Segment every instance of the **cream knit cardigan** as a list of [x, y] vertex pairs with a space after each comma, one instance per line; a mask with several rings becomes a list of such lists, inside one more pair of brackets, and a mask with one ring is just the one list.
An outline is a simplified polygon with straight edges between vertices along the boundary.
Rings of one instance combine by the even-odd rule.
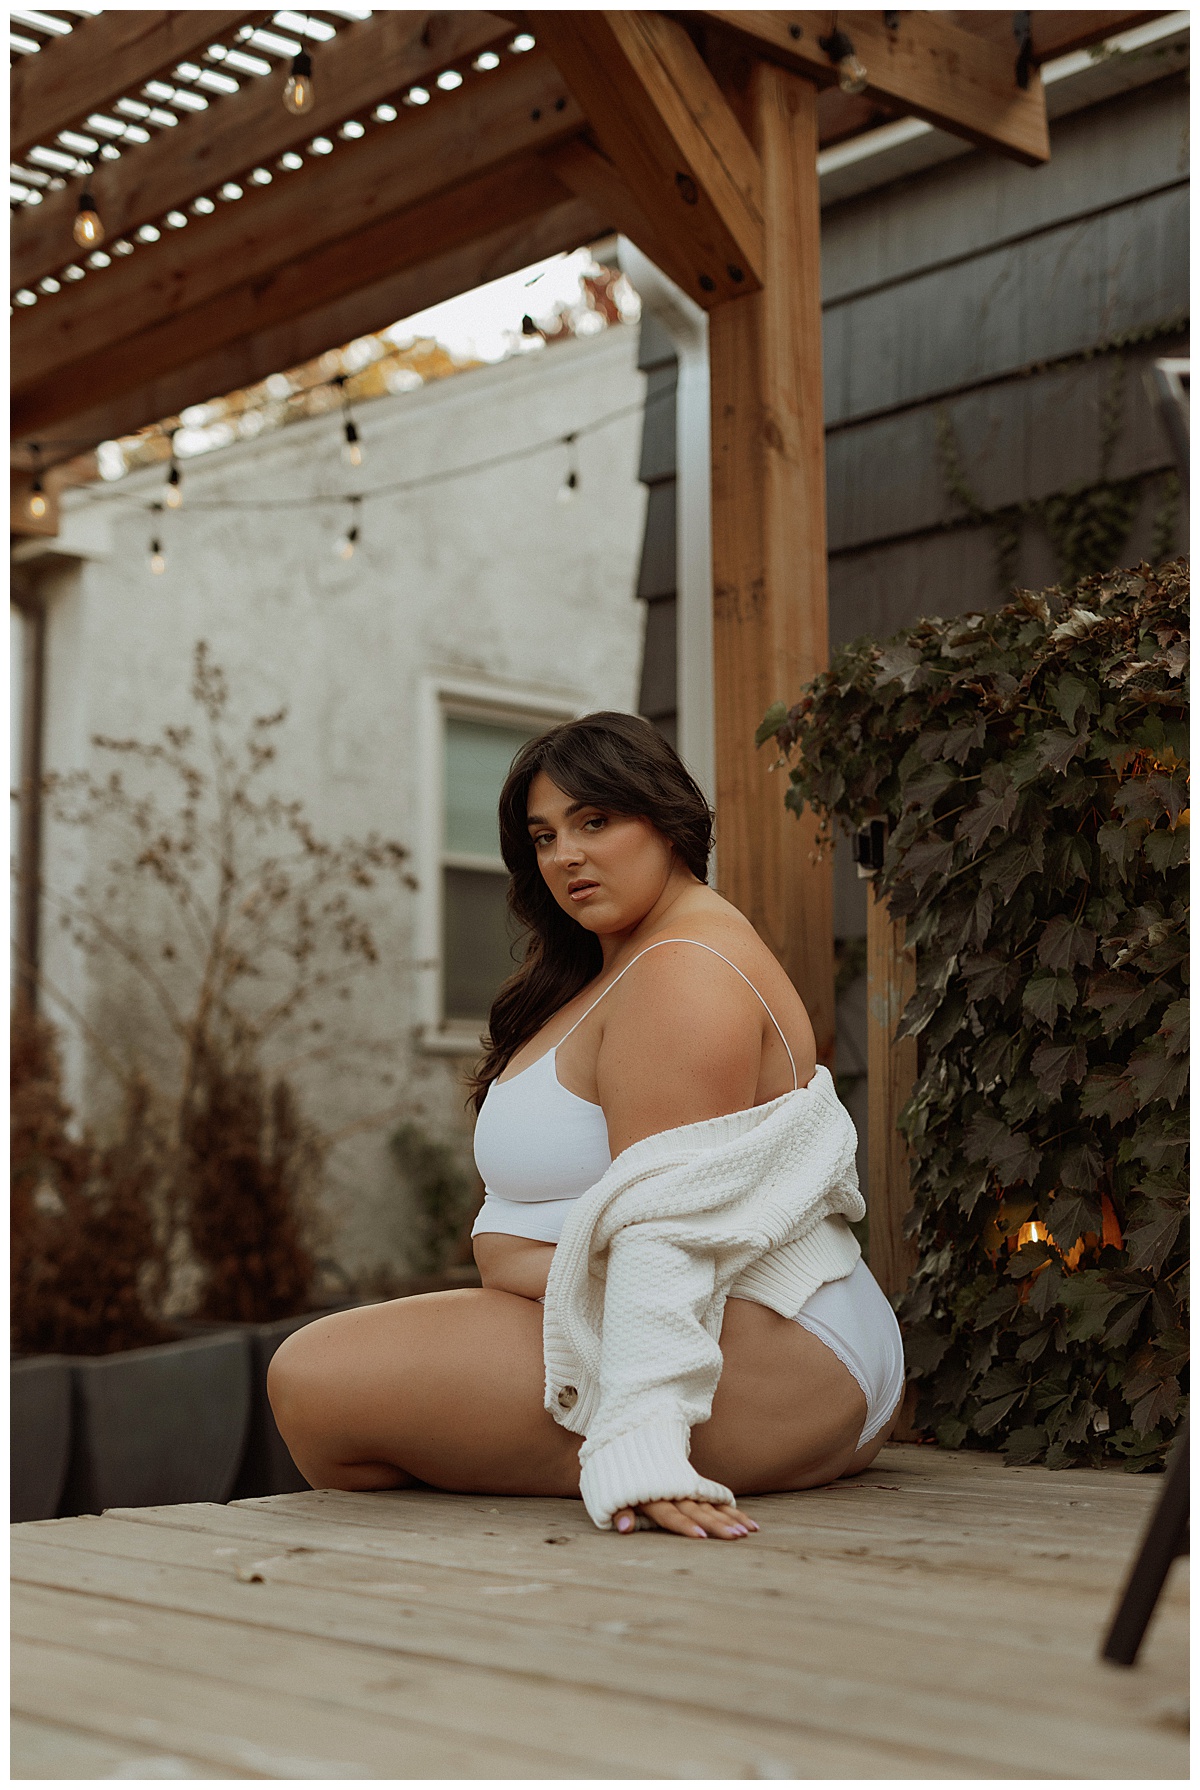
[[862, 1252], [846, 1222], [866, 1213], [855, 1170], [856, 1133], [826, 1068], [819, 1067], [810, 1083], [763, 1106], [654, 1134], [623, 1151], [568, 1215], [549, 1273], [544, 1312], [545, 1407], [563, 1427], [586, 1438], [580, 1453], [582, 1499], [596, 1526], [609, 1529], [615, 1511], [656, 1499], [695, 1498], [716, 1503], [734, 1503], [730, 1489], [699, 1475], [689, 1462], [690, 1428], [708, 1418], [723, 1362], [718, 1342], [726, 1297], [744, 1297], [793, 1318], [817, 1287], [850, 1274]]

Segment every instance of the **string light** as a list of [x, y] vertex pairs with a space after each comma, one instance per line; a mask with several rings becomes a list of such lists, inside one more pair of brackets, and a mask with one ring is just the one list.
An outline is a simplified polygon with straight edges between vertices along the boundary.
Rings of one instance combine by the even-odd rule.
[[30, 489], [27, 506], [29, 515], [32, 520], [39, 521], [43, 520], [48, 512], [48, 501], [45, 495], [40, 475], [35, 474]]
[[346, 374], [336, 375], [334, 382], [341, 394], [343, 407], [343, 423], [344, 443], [342, 449], [342, 458], [350, 467], [357, 468], [362, 465], [363, 455], [357, 426], [350, 412], [349, 405], [346, 395]]
[[358, 507], [361, 501], [357, 495], [348, 500], [350, 507], [350, 520], [345, 533], [334, 543], [334, 553], [346, 561], [352, 559], [359, 540]]
[[836, 13], [834, 27], [829, 34], [818, 39], [819, 46], [838, 70], [840, 90], [849, 95], [862, 93], [868, 84], [868, 71], [856, 54], [852, 40], [845, 31], [836, 27]]
[[567, 450], [567, 468], [563, 482], [557, 493], [557, 501], [561, 506], [573, 502], [579, 486], [579, 476], [576, 451], [576, 436], [572, 434], [564, 438], [564, 445]]
[[[167, 562], [161, 539], [157, 534], [151, 540], [149, 546], [149, 568], [152, 574], [161, 575], [165, 573], [167, 568]], [[150, 506], [152, 515], [161, 515], [163, 507], [161, 503], [157, 501]]]
[[172, 458], [167, 478], [164, 500], [167, 508], [176, 510], [181, 507], [183, 500], [182, 493], [181, 474], [177, 462]]
[[306, 50], [301, 49], [293, 58], [290, 73], [284, 87], [283, 100], [286, 109], [294, 115], [300, 116], [311, 110], [315, 99], [315, 91], [313, 83], [311, 57]]
[[104, 227], [96, 210], [94, 198], [90, 190], [84, 188], [79, 197], [77, 214], [74, 221], [72, 235], [77, 246], [84, 249], [96, 249], [103, 242], [105, 235]]

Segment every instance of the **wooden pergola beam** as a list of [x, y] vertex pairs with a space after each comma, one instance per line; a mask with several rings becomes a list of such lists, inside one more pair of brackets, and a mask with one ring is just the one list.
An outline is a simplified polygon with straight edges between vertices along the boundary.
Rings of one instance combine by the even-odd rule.
[[132, 257], [14, 317], [12, 337], [13, 387], [19, 413], [54, 420], [78, 404], [70, 387], [76, 365], [96, 363], [129, 342], [236, 287], [275, 276], [278, 270], [405, 208], [529, 150], [550, 146], [581, 128], [583, 118], [557, 70], [536, 51], [514, 63], [502, 76], [482, 77], [455, 95], [455, 103], [415, 114], [339, 148], [333, 156], [227, 206]]
[[[84, 409], [91, 409], [240, 340], [252, 340], [287, 323], [351, 297], [356, 290], [465, 245], [497, 228], [522, 223], [569, 199], [568, 192], [536, 156], [527, 156], [377, 219], [351, 235], [341, 235], [265, 275], [246, 278], [185, 311], [162, 318], [70, 367], [69, 377], [52, 376], [13, 400], [13, 425], [24, 437], [42, 439], [48, 426]], [[397, 321], [398, 313], [383, 318], [384, 324]]]
[[79, 410], [46, 430], [40, 441], [43, 458], [78, 453], [78, 443], [120, 438], [156, 422], [177, 417], [185, 408], [254, 384], [275, 372], [302, 365], [324, 352], [554, 254], [569, 251], [606, 233], [611, 222], [580, 199], [565, 198], [540, 214], [489, 228], [467, 242], [288, 320], [239, 338], [88, 409]]
[[[129, 233], [229, 181], [336, 126], [458, 58], [470, 57], [511, 30], [500, 17], [484, 12], [383, 12], [343, 31], [319, 51], [315, 101], [312, 111], [298, 120], [281, 105], [282, 77], [251, 80], [238, 94], [181, 123], [170, 135], [97, 167], [89, 185], [109, 239]], [[30, 287], [76, 258], [71, 234], [78, 194], [69, 187], [17, 212], [13, 222], [10, 268], [11, 288]]]
[[[1030, 13], [1033, 59], [1038, 64], [1092, 45], [1164, 15], [1164, 11], [1110, 12], [1040, 9]], [[951, 11], [941, 15], [949, 23], [990, 39], [1007, 50], [1013, 47], [1013, 19], [1011, 13], [997, 12]]]
[[760, 167], [753, 149], [687, 32], [675, 19], [654, 11], [566, 11], [530, 13], [530, 26], [550, 52], [588, 118], [602, 149], [648, 216], [687, 294], [707, 308], [760, 285], [764, 254]]
[[611, 226], [632, 241], [659, 267], [679, 284], [688, 277], [688, 267], [676, 260], [674, 249], [650, 220], [644, 208], [633, 196], [619, 171], [597, 146], [585, 136], [578, 136], [543, 155], [542, 159], [564, 186], [588, 202], [609, 219]]
[[18, 161], [37, 143], [51, 143], [58, 132], [117, 99], [224, 34], [269, 15], [260, 9], [250, 12], [188, 11], [108, 11], [79, 23], [69, 36], [47, 44], [38, 53], [19, 57], [11, 70], [11, 156]]
[[[1003, 46], [948, 22], [943, 15], [927, 12], [900, 12], [896, 26], [889, 30], [883, 13], [838, 13], [838, 27], [849, 35], [868, 76], [864, 97], [925, 120], [977, 144], [993, 148], [1026, 165], [1039, 165], [1049, 159], [1049, 135], [1042, 82], [1034, 68], [1023, 90], [1016, 82], [1016, 42]], [[743, 35], [762, 51], [821, 85], [837, 83], [837, 70], [818, 40], [830, 33], [831, 15], [827, 12], [753, 11], [711, 11], [704, 15]]]

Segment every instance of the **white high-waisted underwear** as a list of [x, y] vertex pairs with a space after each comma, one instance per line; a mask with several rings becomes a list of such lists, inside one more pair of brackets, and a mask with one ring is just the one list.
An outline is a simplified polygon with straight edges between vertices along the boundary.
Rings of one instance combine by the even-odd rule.
[[855, 1378], [867, 1401], [867, 1417], [857, 1445], [861, 1448], [886, 1426], [904, 1392], [904, 1366], [901, 1333], [893, 1309], [866, 1264], [861, 1258], [849, 1276], [822, 1285], [806, 1302], [794, 1320], [828, 1346]]

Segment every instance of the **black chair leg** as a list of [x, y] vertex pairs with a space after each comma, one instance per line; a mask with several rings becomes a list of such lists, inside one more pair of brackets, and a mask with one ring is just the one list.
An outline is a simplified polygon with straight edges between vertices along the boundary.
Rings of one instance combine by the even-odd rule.
[[1164, 1484], [1102, 1649], [1102, 1658], [1124, 1666], [1133, 1666], [1172, 1562], [1177, 1556], [1188, 1553], [1189, 1486], [1188, 1426], [1184, 1423], [1167, 1468]]

